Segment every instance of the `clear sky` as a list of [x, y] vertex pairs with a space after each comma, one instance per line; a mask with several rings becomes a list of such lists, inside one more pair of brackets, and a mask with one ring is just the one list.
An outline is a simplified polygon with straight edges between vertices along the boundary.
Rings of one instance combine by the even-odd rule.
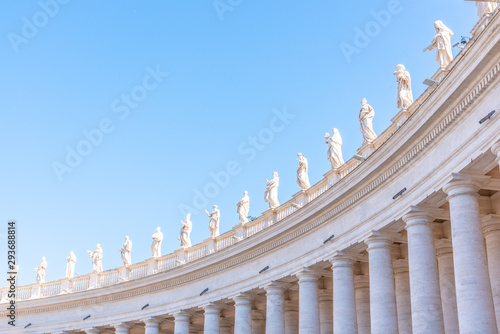
[[[151, 236], [159, 225], [164, 233], [163, 255], [179, 248], [178, 234], [185, 210], [192, 211], [194, 245], [209, 237], [208, 218], [203, 211], [216, 203], [221, 211], [220, 233], [230, 230], [238, 221], [236, 205], [246, 189], [250, 195], [250, 216], [258, 217], [268, 207], [263, 198], [266, 182], [276, 170], [280, 175], [279, 200], [285, 202], [300, 189], [296, 183], [297, 153], [301, 152], [308, 159], [311, 184], [318, 182], [329, 169], [323, 135], [338, 127], [344, 141], [343, 152], [346, 161], [355, 154], [362, 141], [358, 119], [361, 98], [365, 97], [375, 110], [374, 129], [377, 135], [387, 128], [396, 112], [397, 83], [394, 74], [397, 64], [403, 63], [411, 73], [415, 99], [427, 88], [421, 82], [436, 73], [435, 51], [423, 53], [435, 34], [433, 22], [440, 19], [455, 32], [451, 42], [458, 42], [461, 35], [467, 36], [477, 20], [475, 3], [459, 0], [284, 1], [214, 0], [180, 1], [95, 1], [59, 0], [23, 1], [5, 0], [0, 3], [0, 89], [0, 215], [1, 267], [5, 268], [7, 221], [15, 219], [18, 227], [19, 284], [35, 283], [35, 269], [44, 255], [48, 261], [46, 281], [62, 278], [70, 250], [77, 255], [76, 271], [81, 275], [91, 272], [91, 261], [86, 252], [102, 244], [104, 270], [122, 265], [119, 251], [127, 234], [133, 242], [132, 259], [134, 263], [150, 257]], [[233, 174], [227, 180], [220, 175], [229, 166]], [[220, 176], [219, 185], [214, 189], [213, 175]]]

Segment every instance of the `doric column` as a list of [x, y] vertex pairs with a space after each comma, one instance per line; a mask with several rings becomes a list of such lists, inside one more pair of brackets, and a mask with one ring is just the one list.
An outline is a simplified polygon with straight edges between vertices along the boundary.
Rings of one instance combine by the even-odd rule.
[[500, 215], [488, 215], [483, 218], [483, 231], [486, 243], [488, 266], [494, 304], [497, 324], [497, 326], [500, 326]]
[[266, 312], [266, 333], [280, 334], [284, 334], [284, 288], [278, 283], [274, 282], [264, 287], [267, 299]]
[[115, 328], [115, 334], [129, 334], [130, 332], [130, 327], [128, 324], [124, 323], [118, 323], [120, 324], [115, 324], [111, 326]]
[[410, 293], [410, 284], [409, 273], [408, 260], [404, 259], [393, 260], [394, 279], [395, 283], [396, 299], [399, 334], [412, 334], [412, 311]]
[[394, 280], [391, 256], [391, 250], [392, 240], [383, 234], [375, 231], [372, 236], [364, 240], [368, 247], [367, 250], [369, 254], [369, 269], [370, 291], [370, 307], [371, 329], [371, 334], [398, 334], [398, 328]]
[[299, 310], [298, 308], [292, 300], [286, 300], [285, 303], [285, 334], [298, 334], [299, 332], [298, 322], [299, 316]]
[[252, 328], [251, 333], [254, 334], [265, 334], [265, 330], [266, 326], [265, 321], [266, 323], [265, 318], [262, 311], [253, 308], [252, 313]]
[[209, 305], [204, 306], [204, 333], [207, 334], [219, 334], [220, 330], [220, 310], [219, 306], [218, 306], [213, 303], [207, 304]]
[[356, 309], [354, 285], [353, 266], [356, 261], [349, 256], [341, 253], [331, 259], [333, 275], [333, 292], [334, 298], [333, 307], [334, 329], [334, 333], [357, 334], [357, 326]]
[[298, 283], [299, 285], [299, 334], [317, 334], [320, 332], [319, 319], [318, 287], [318, 279], [320, 275], [310, 269], [305, 269], [296, 275], [299, 279]]
[[235, 304], [235, 319], [234, 330], [235, 334], [240, 334], [251, 333], [252, 313], [252, 300], [250, 296], [243, 293], [234, 298]]
[[320, 326], [320, 334], [333, 334], [333, 293], [326, 289], [321, 289], [319, 292], [319, 304]]
[[412, 322], [413, 334], [425, 334], [429, 333], [438, 334], [444, 334], [444, 325], [441, 304], [437, 263], [434, 243], [434, 239], [431, 224], [434, 219], [433, 215], [426, 210], [418, 207], [412, 207], [410, 212], [402, 217], [406, 225], [408, 244], [408, 255], [410, 279], [411, 303]]
[[480, 187], [476, 182], [461, 175], [454, 174], [454, 180], [442, 188], [448, 195], [448, 200], [450, 208], [451, 225], [452, 235], [457, 304], [460, 333], [468, 333], [497, 334], [497, 329], [491, 289], [488, 272], [485, 247], [479, 214], [478, 191]]
[[145, 334], [159, 334], [160, 326], [161, 321], [159, 319], [152, 317], [150, 318], [149, 318], [142, 320], [145, 324]]
[[441, 298], [445, 331], [446, 334], [458, 334], [459, 332], [456, 294], [452, 247], [452, 241], [448, 239], [440, 239], [435, 241], [436, 252], [438, 264], [439, 277]]
[[370, 296], [369, 279], [368, 275], [357, 275], [354, 279], [355, 289], [356, 309], [358, 334], [371, 334], [370, 313]]
[[190, 330], [190, 314], [184, 311], [180, 311], [175, 313], [174, 314], [174, 334], [189, 334]]

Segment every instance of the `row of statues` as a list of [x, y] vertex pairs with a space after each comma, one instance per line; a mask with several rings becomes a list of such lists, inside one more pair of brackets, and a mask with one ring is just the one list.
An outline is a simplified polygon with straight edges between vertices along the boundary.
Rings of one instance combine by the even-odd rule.
[[[451, 41], [453, 32], [439, 20], [434, 23], [436, 33], [431, 44], [423, 51], [437, 49], [436, 59], [441, 68], [445, 69], [453, 59]], [[394, 73], [398, 84], [397, 99], [397, 107], [403, 110], [408, 109], [414, 102], [413, 98], [410, 73], [406, 69], [404, 65], [398, 64]], [[359, 115], [360, 128], [363, 138], [363, 145], [371, 145], [377, 136], [373, 129], [374, 108], [368, 103], [366, 99], [362, 99]], [[332, 169], [337, 170], [344, 164], [342, 152], [342, 139], [338, 129], [334, 128], [331, 136], [326, 132], [324, 139], [328, 147], [327, 158], [330, 162]], [[272, 210], [276, 209], [280, 204], [278, 198], [279, 176], [275, 171], [271, 180], [266, 180], [266, 187], [264, 195], [264, 199]], [[302, 190], [306, 190], [311, 187], [308, 175], [308, 161], [302, 154], [298, 153], [297, 183]], [[182, 248], [188, 248], [192, 246], [190, 236], [193, 228], [191, 220], [191, 214], [187, 214], [185, 221], [181, 221], [181, 227], [178, 239]], [[211, 213], [205, 210], [209, 220], [209, 228], [212, 238], [219, 236], [220, 210], [215, 204]], [[250, 203], [248, 192], [246, 190], [243, 197], [237, 204], [237, 211], [241, 224], [248, 223]], [[152, 258], [161, 257], [161, 245], [164, 237], [159, 226], [152, 236], [153, 241], [151, 246]], [[87, 253], [92, 259], [93, 272], [100, 272], [104, 269], [102, 265], [103, 251], [98, 243], [96, 249]], [[124, 244], [120, 251], [124, 267], [132, 266], [131, 254], [133, 244], [127, 235]], [[479, 17], [495, 11], [499, 5], [493, 2], [481, 2], [476, 2]], [[66, 277], [70, 278], [74, 277], [77, 258], [72, 250], [67, 258]], [[37, 274], [36, 279], [38, 283], [43, 283], [45, 279], [45, 271], [47, 267], [47, 262], [44, 256], [41, 263], [35, 270]]]

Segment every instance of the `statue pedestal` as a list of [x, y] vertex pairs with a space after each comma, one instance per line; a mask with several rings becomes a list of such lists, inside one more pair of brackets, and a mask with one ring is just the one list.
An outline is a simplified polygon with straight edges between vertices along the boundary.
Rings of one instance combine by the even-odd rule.
[[216, 250], [217, 243], [216, 238], [209, 238], [204, 241], [204, 242], [206, 246], [206, 255], [209, 255], [215, 252]]
[[119, 280], [122, 281], [128, 281], [129, 279], [130, 270], [129, 268], [125, 266], [122, 266], [118, 268], [119, 272]]
[[176, 254], [176, 260], [178, 264], [183, 264], [187, 262], [187, 252], [186, 250], [187, 248], [182, 247], [180, 248], [173, 253]]
[[246, 228], [245, 228], [243, 223], [240, 223], [233, 227], [233, 229], [235, 232], [235, 237], [237, 240], [238, 241], [242, 240], [246, 238]]
[[410, 115], [410, 111], [408, 109], [402, 108], [396, 115], [396, 116], [391, 119], [392, 123], [396, 125], [397, 128], [401, 127], [404, 122], [408, 119]]
[[91, 289], [99, 287], [99, 273], [94, 271], [90, 274], [89, 287], [88, 289]]
[[273, 209], [269, 209], [265, 211], [264, 211], [262, 215], [265, 217], [267, 226], [270, 226], [276, 223], [277, 221], [277, 212], [276, 210], [277, 208]]
[[[359, 155], [365, 158], [366, 158], [373, 153], [375, 149], [374, 146], [373, 142], [371, 143], [366, 143], [364, 144], [357, 150], [358, 154]], [[375, 141], [377, 140], [376, 138]]]
[[295, 200], [295, 203], [301, 206], [303, 206], [307, 204], [308, 203], [308, 199], [307, 190], [302, 190], [299, 192], [292, 196]]
[[328, 181], [328, 187], [330, 187], [332, 186], [340, 180], [340, 178], [339, 169], [331, 169], [331, 170], [324, 174], [324, 176]]
[[37, 284], [32, 287], [32, 291], [30, 299], [40, 298], [42, 295], [42, 288], [41, 284]]
[[150, 258], [146, 260], [147, 266], [147, 275], [152, 275], [156, 273], [158, 269], [158, 265], [157, 258]]
[[61, 280], [61, 285], [60, 294], [72, 293], [72, 283], [71, 278], [65, 278]]

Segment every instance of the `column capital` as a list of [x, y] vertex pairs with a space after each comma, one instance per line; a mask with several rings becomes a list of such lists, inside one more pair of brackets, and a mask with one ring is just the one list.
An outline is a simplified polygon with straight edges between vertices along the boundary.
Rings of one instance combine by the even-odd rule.
[[494, 214], [490, 214], [482, 217], [481, 220], [483, 233], [485, 237], [488, 237], [492, 235], [498, 235], [500, 232], [500, 215]]
[[276, 281], [272, 281], [272, 282], [264, 286], [263, 287], [263, 288], [266, 292], [267, 295], [274, 294], [283, 294], [285, 289], [285, 287], [281, 283]]
[[309, 268], [303, 268], [303, 269], [294, 275], [298, 277], [299, 280], [298, 283], [311, 282], [317, 282], [317, 281], [321, 275], [314, 270]]
[[362, 288], [369, 288], [369, 276], [367, 275], [355, 275], [354, 278], [354, 285], [355, 289]]
[[409, 271], [409, 267], [408, 260], [406, 259], [396, 259], [398, 260], [393, 260], [393, 270], [395, 275], [398, 274], [408, 273]]
[[161, 320], [154, 317], [148, 317], [150, 318], [141, 319], [141, 321], [145, 323], [146, 327], [151, 328], [159, 328], [161, 321]]
[[483, 184], [491, 178], [488, 176], [482, 176], [463, 174], [457, 173], [453, 173], [451, 180], [447, 184], [443, 186], [443, 190], [448, 196], [448, 200], [453, 197], [461, 195], [466, 195], [478, 197], [481, 196], [477, 193]]
[[352, 267], [356, 261], [355, 255], [343, 252], [336, 252], [333, 257], [328, 261], [330, 261], [332, 265], [332, 270], [333, 268], [344, 267]]
[[491, 151], [497, 156], [497, 160], [500, 159], [500, 142], [495, 143], [491, 148]]
[[110, 325], [114, 328], [116, 329], [114, 330], [123, 330], [130, 329], [132, 326], [126, 323], [122, 322], [123, 323], [115, 323]]
[[388, 233], [377, 231], [373, 231], [370, 235], [369, 237], [364, 240], [365, 244], [368, 246], [367, 250], [368, 252], [373, 249], [380, 248], [390, 248], [394, 242], [394, 240], [393, 233], [388, 234]]
[[209, 302], [209, 303], [201, 307], [204, 309], [206, 315], [207, 314], [216, 314], [220, 313], [221, 307], [218, 305], [212, 302]]
[[181, 311], [174, 312], [172, 315], [174, 316], [174, 320], [177, 321], [189, 321], [191, 317], [191, 314], [183, 310], [179, 310]]
[[101, 330], [95, 327], [91, 327], [93, 328], [87, 328], [82, 330], [87, 334], [100, 334], [101, 332]]
[[435, 218], [435, 217], [440, 216], [444, 216], [445, 210], [437, 208], [418, 206], [410, 206], [409, 212], [403, 215], [402, 220], [406, 223], [405, 230], [412, 226], [424, 224], [425, 225], [431, 224]]
[[245, 293], [241, 293], [236, 296], [231, 298], [235, 301], [235, 305], [247, 305], [251, 306], [252, 304], [252, 299], [253, 299], [249, 294]]

